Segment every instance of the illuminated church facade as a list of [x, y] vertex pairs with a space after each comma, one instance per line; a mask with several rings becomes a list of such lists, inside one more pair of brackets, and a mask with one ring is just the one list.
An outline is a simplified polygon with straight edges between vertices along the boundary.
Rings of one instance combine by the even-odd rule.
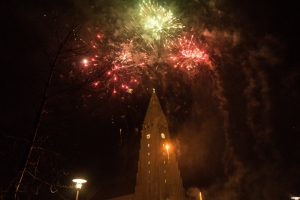
[[133, 194], [111, 199], [112, 200], [186, 200], [185, 193], [179, 171], [175, 153], [171, 144], [170, 136], [167, 121], [155, 92], [155, 89], [153, 91], [143, 124], [141, 142], [139, 154], [138, 169], [136, 177], [136, 182], [135, 193]]

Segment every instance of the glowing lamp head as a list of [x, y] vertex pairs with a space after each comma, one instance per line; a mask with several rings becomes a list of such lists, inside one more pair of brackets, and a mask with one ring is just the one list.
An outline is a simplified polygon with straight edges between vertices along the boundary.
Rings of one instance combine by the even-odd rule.
[[298, 200], [300, 200], [300, 197], [291, 197], [291, 199]]
[[86, 183], [87, 181], [83, 179], [73, 179], [72, 181], [76, 183], [76, 189], [81, 189], [83, 183]]

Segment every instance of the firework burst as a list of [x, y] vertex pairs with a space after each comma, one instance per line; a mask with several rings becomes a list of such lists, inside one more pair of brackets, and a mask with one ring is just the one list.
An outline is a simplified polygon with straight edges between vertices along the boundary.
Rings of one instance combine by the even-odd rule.
[[179, 30], [183, 28], [183, 26], [173, 14], [170, 10], [167, 10], [161, 6], [157, 4], [150, 2], [148, 3], [144, 1], [143, 2], [140, 6], [140, 16], [142, 20], [141, 21], [143, 27], [145, 31], [149, 32], [151, 37], [155, 40], [160, 40], [163, 36], [165, 39], [172, 38], [173, 38], [175, 33]]
[[[159, 73], [163, 73], [172, 68], [165, 68], [168, 66], [172, 66], [189, 70], [197, 66], [207, 58], [206, 54], [198, 48], [192, 37], [188, 40], [186, 37], [180, 38], [179, 32], [184, 27], [173, 15], [171, 11], [151, 1], [147, 2], [143, 1], [140, 5], [139, 18], [133, 17], [131, 29], [126, 27], [127, 32], [121, 37], [116, 37], [110, 32], [106, 30], [97, 30], [95, 40], [92, 44], [96, 53], [88, 59], [81, 62], [85, 67], [90, 66], [93, 68], [101, 67], [103, 62], [110, 69], [106, 72], [107, 80], [107, 85], [96, 80], [93, 84], [94, 87], [106, 87], [108, 91], [112, 91], [117, 94], [120, 90], [131, 93], [138, 83], [142, 82], [142, 76], [147, 76], [151, 79]], [[91, 72], [94, 70], [86, 70]], [[157, 70], [159, 65], [159, 70]]]
[[[105, 66], [109, 66], [106, 75], [107, 84], [98, 84], [101, 82], [97, 80], [92, 84], [95, 87], [106, 87], [108, 91], [112, 91], [113, 94], [119, 93], [120, 91], [124, 91], [128, 93], [132, 93], [133, 89], [141, 80], [140, 75], [144, 69], [146, 65], [148, 58], [146, 53], [140, 52], [135, 50], [135, 46], [132, 39], [122, 43], [120, 42], [112, 42], [111, 39], [103, 34], [97, 34], [96, 39], [92, 46], [94, 47], [96, 53], [88, 59], [84, 59], [82, 63], [85, 68], [92, 68], [86, 71], [90, 73], [94, 73], [92, 70], [101, 67], [106, 62]], [[101, 37], [98, 36], [101, 35]]]
[[146, 45], [142, 49], [149, 54], [155, 53], [155, 59], [162, 59], [162, 54], [166, 45], [170, 43], [179, 37], [178, 34], [180, 30], [184, 27], [179, 21], [173, 14], [172, 12], [157, 4], [150, 1], [148, 2], [143, 1], [140, 6], [139, 18], [133, 18], [132, 24], [134, 28], [133, 32], [134, 32], [135, 37], [140, 38]]
[[190, 70], [196, 67], [200, 64], [206, 62], [208, 58], [208, 55], [202, 50], [201, 50], [193, 39], [193, 35], [190, 40], [186, 37], [183, 37], [179, 39], [177, 44], [175, 45], [169, 45], [168, 48], [171, 52], [170, 56], [169, 57], [171, 63], [173, 63], [174, 67], [177, 68], [183, 68], [189, 70]]

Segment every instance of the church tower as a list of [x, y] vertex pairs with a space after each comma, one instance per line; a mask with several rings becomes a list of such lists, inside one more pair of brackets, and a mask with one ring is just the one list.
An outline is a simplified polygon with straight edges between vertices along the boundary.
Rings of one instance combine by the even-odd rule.
[[140, 145], [138, 168], [134, 199], [137, 200], [186, 200], [185, 193], [180, 176], [180, 172], [178, 168], [178, 165], [174, 151], [174, 148], [171, 143], [167, 121], [160, 104], [154, 89], [151, 98], [142, 127], [141, 146]]

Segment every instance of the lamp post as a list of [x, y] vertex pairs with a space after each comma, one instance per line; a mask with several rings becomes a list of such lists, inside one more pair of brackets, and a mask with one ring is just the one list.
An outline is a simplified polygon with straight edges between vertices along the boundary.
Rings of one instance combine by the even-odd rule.
[[83, 183], [86, 183], [87, 181], [83, 179], [73, 179], [72, 181], [76, 183], [76, 187], [75, 185], [77, 191], [76, 196], [76, 200], [78, 200], [79, 192], [79, 191], [81, 188]]

